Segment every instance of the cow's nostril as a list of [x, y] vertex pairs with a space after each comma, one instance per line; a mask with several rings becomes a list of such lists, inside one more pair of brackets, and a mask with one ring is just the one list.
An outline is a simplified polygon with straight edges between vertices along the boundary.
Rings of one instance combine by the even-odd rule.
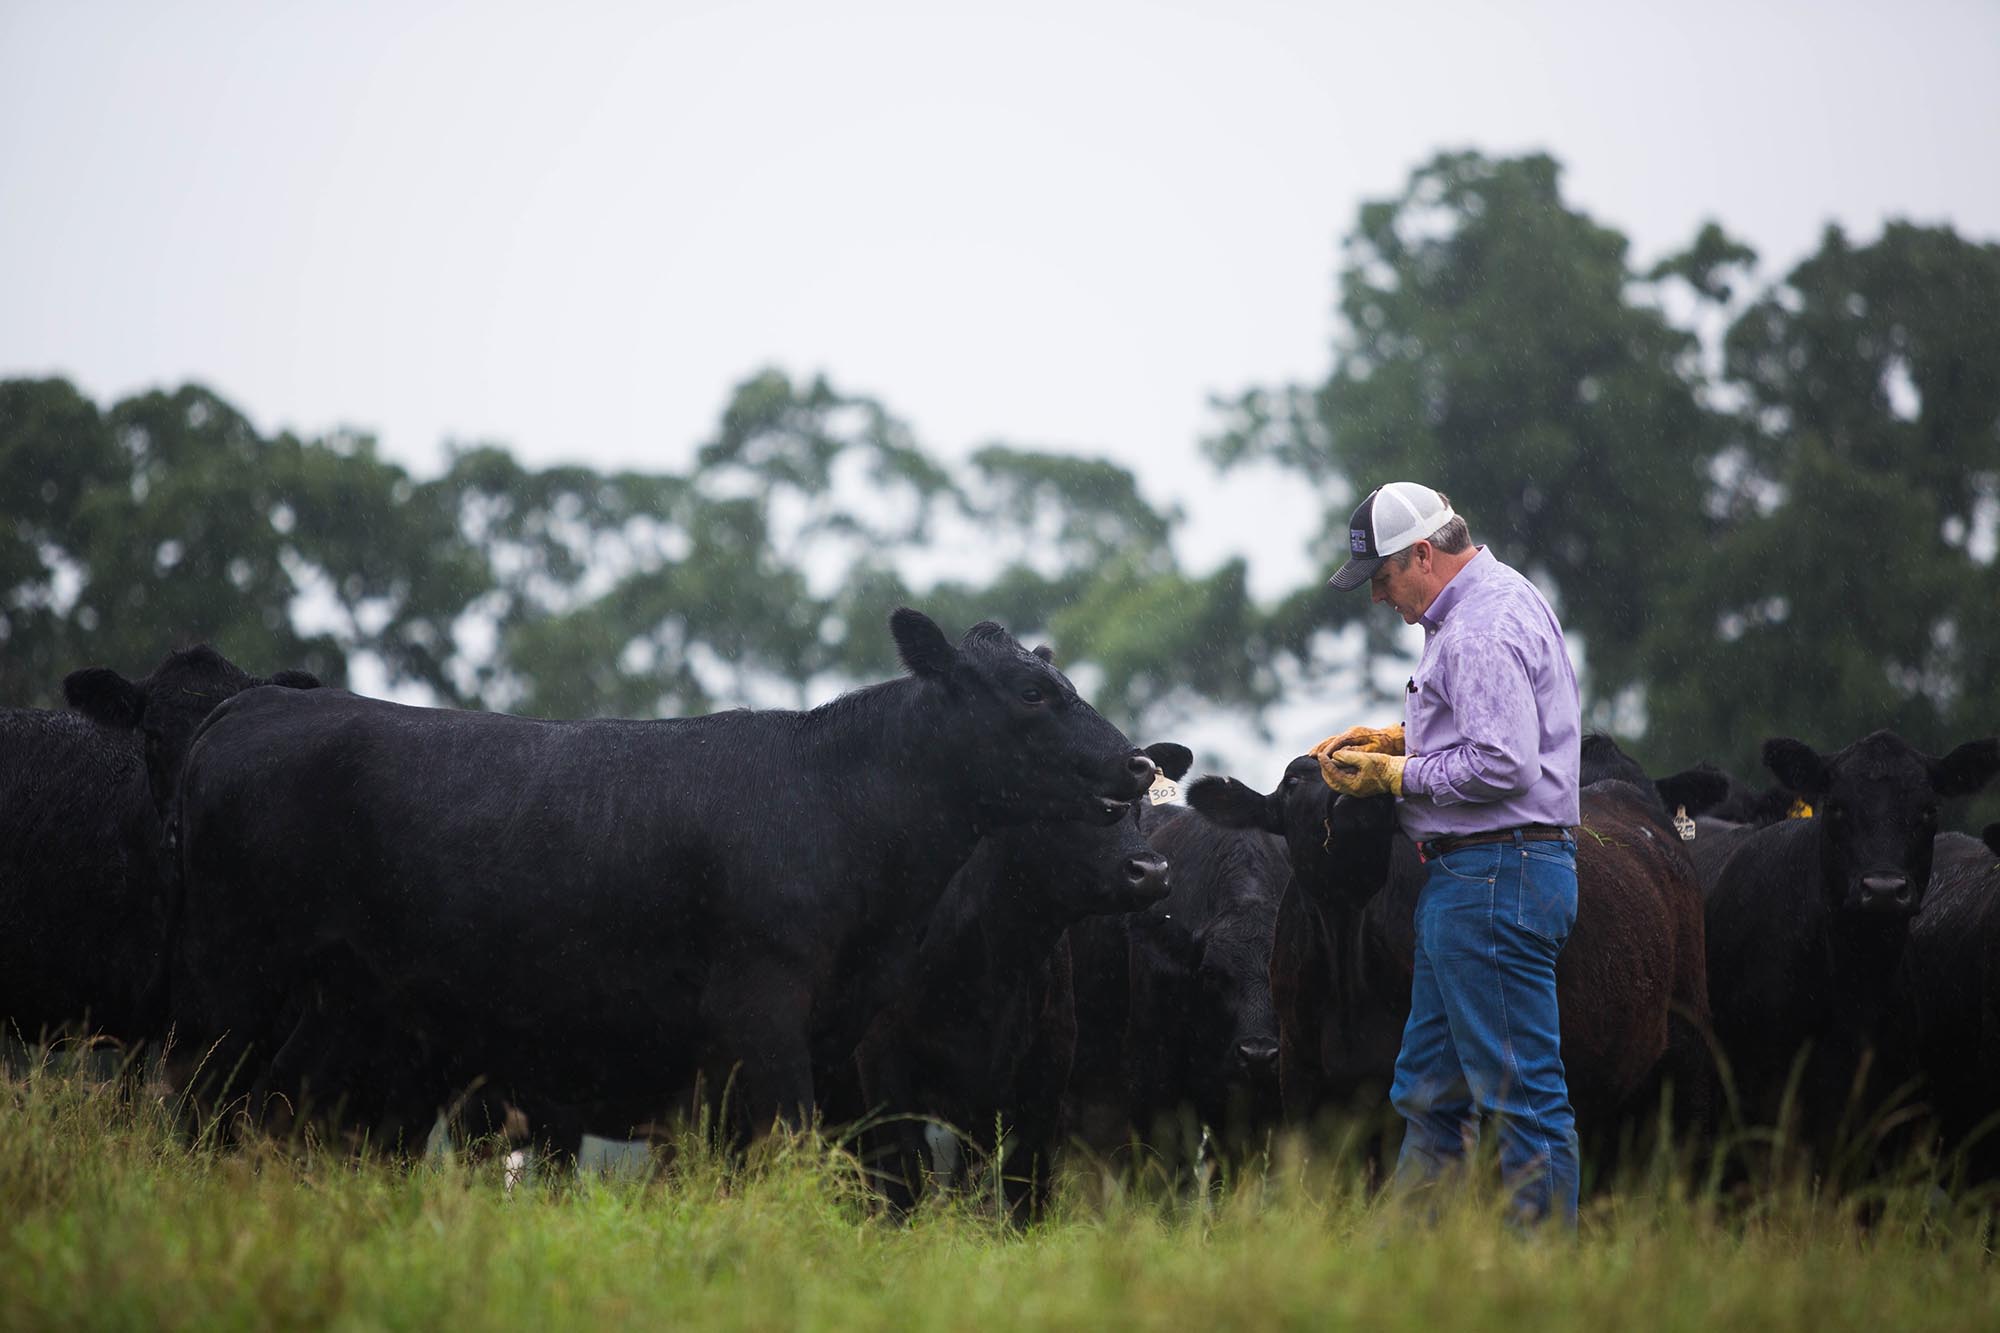
[[1877, 910], [1889, 909], [1901, 911], [1909, 909], [1914, 897], [1913, 886], [1908, 876], [1899, 874], [1863, 876], [1861, 880], [1861, 905], [1865, 908]]
[[1164, 858], [1139, 856], [1127, 861], [1125, 871], [1128, 881], [1135, 886], [1142, 885], [1150, 881], [1163, 880], [1167, 870], [1167, 864]]
[[1240, 1042], [1238, 1048], [1239, 1055], [1246, 1067], [1258, 1068], [1267, 1067], [1275, 1063], [1278, 1055], [1278, 1043], [1267, 1039], [1251, 1039]]

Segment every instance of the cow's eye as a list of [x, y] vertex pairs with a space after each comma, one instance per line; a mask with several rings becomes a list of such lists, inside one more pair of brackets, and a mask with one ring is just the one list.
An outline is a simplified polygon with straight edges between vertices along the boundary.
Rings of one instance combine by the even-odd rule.
[[1030, 685], [1020, 690], [1020, 697], [1024, 703], [1035, 704], [1042, 702], [1044, 696], [1042, 690], [1038, 687]]

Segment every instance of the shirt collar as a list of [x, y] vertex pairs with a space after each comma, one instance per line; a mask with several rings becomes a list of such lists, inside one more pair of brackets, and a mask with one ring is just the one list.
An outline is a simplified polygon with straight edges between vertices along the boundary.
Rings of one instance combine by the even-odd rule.
[[1483, 581], [1497, 568], [1498, 563], [1484, 544], [1475, 547], [1477, 554], [1441, 590], [1430, 606], [1419, 618], [1428, 633], [1434, 633], [1440, 629], [1451, 610], [1466, 594]]

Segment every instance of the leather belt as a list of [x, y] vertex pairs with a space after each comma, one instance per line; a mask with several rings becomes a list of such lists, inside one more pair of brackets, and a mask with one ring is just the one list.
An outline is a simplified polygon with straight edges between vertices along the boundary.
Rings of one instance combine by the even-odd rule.
[[1425, 862], [1467, 847], [1516, 841], [1516, 837], [1525, 842], [1572, 841], [1575, 831], [1570, 827], [1533, 824], [1488, 832], [1446, 836], [1416, 843], [1420, 861]]

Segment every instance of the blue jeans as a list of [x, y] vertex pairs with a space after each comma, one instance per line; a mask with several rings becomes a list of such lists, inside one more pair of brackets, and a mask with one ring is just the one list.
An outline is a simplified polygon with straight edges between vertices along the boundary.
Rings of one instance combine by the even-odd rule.
[[1416, 945], [1412, 1006], [1399, 1055], [1390, 1099], [1408, 1124], [1394, 1179], [1399, 1192], [1430, 1182], [1477, 1141], [1482, 1116], [1497, 1119], [1500, 1162], [1518, 1220], [1534, 1222], [1553, 1216], [1574, 1228], [1579, 1188], [1578, 1145], [1561, 1052], [1554, 963], [1574, 923], [1577, 901], [1574, 842], [1525, 842], [1517, 836], [1513, 841], [1464, 848], [1433, 859], [1415, 911]]

